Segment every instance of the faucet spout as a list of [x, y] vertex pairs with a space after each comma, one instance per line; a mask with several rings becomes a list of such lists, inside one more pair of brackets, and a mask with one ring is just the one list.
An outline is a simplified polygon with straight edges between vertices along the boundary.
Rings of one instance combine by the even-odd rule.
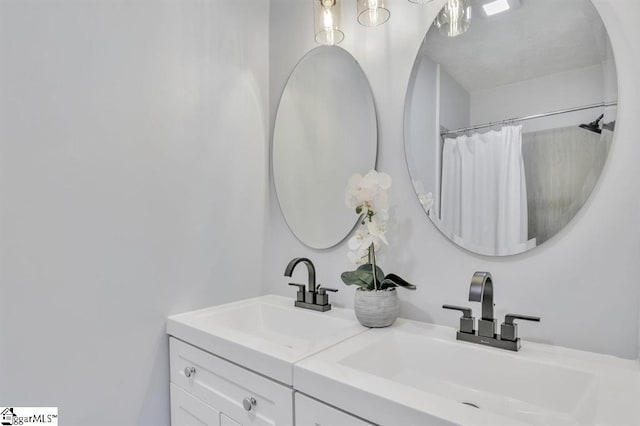
[[309, 292], [314, 293], [316, 292], [316, 287], [315, 268], [312, 262], [307, 258], [295, 258], [290, 261], [285, 270], [284, 275], [291, 278], [294, 269], [299, 263], [303, 263], [306, 265], [308, 272], [308, 280]]
[[471, 281], [469, 293], [469, 301], [480, 302], [482, 303], [482, 319], [485, 320], [493, 321], [494, 315], [493, 290], [492, 277], [489, 272], [476, 272], [473, 276]]

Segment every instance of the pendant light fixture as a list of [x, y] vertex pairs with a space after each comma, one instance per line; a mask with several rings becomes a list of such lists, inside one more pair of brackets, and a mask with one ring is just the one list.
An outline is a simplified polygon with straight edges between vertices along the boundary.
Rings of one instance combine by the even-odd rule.
[[[344, 34], [341, 28], [341, 14], [342, 0], [312, 0], [314, 5], [314, 29], [316, 43], [323, 45], [337, 45], [344, 39]], [[471, 11], [470, 0], [449, 0], [436, 19], [434, 23], [442, 32], [452, 37], [461, 34], [468, 29]], [[373, 27], [378, 26], [388, 21], [391, 13], [385, 4], [388, 0], [356, 0], [357, 8], [357, 20], [362, 26]], [[434, 0], [408, 0], [417, 4], [428, 4]], [[517, 0], [504, 0], [508, 2]], [[482, 0], [486, 1], [496, 1], [494, 0]]]
[[361, 25], [371, 27], [380, 25], [386, 22], [390, 17], [390, 11], [385, 6], [385, 0], [357, 0], [357, 20]]
[[464, 33], [469, 29], [471, 17], [471, 11], [470, 0], [447, 0], [447, 2], [435, 19], [434, 24], [442, 34], [451, 37], [455, 37]]
[[339, 44], [344, 38], [344, 34], [340, 28], [341, 19], [340, 0], [314, 0], [314, 17], [315, 39], [318, 44], [327, 45], [332, 45]]

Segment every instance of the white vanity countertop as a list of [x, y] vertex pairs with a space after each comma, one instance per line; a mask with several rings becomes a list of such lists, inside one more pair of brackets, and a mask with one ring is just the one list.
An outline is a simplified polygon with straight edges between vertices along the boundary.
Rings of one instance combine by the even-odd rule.
[[355, 318], [353, 311], [333, 307], [330, 311], [320, 312], [294, 307], [294, 299], [273, 295], [268, 295], [171, 316], [167, 323], [167, 333], [172, 336], [259, 373], [288, 385], [293, 385], [293, 364], [305, 358], [357, 334], [367, 331]]
[[[640, 425], [640, 366], [637, 361], [524, 341], [518, 353], [454, 340], [456, 331], [452, 328], [400, 319], [393, 326], [385, 329], [375, 329], [357, 336], [296, 364], [294, 368], [294, 386], [297, 390], [382, 425], [482, 425], [486, 426], [549, 425]], [[480, 409], [467, 406], [464, 402], [476, 404]]]

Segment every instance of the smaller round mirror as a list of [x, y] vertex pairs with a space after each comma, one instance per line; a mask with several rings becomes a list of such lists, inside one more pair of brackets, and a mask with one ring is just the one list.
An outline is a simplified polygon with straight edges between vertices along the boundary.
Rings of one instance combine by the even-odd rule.
[[354, 227], [356, 219], [345, 203], [345, 190], [349, 177], [355, 173], [364, 173], [375, 167], [377, 151], [377, 123], [373, 96], [365, 74], [355, 59], [343, 49], [335, 46], [321, 46], [310, 51], [299, 62], [288, 79], [280, 100], [274, 127], [272, 154], [274, 182], [279, 203], [284, 217], [290, 229], [299, 240], [309, 247], [320, 249], [332, 247], [344, 239]]

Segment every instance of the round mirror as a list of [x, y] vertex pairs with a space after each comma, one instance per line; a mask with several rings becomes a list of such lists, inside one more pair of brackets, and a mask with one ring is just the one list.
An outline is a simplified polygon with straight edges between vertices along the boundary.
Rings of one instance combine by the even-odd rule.
[[414, 64], [405, 103], [405, 147], [407, 163], [416, 193], [430, 219], [444, 235], [461, 247], [480, 254], [498, 256], [520, 253], [542, 244], [564, 228], [587, 200], [599, 178], [611, 145], [617, 110], [617, 79], [611, 46], [603, 23], [590, 0], [472, 0], [467, 2], [471, 11], [468, 29], [457, 36], [432, 26], [425, 37]]
[[348, 179], [353, 173], [364, 173], [375, 167], [377, 151], [377, 123], [373, 96], [367, 79], [358, 63], [347, 51], [335, 46], [322, 46], [309, 51], [297, 65], [288, 80], [279, 103], [273, 137], [273, 170], [276, 192], [282, 212], [289, 227], [298, 239], [309, 247], [320, 249], [332, 247], [344, 239], [354, 227], [357, 219], [353, 213], [345, 204], [345, 190]]

